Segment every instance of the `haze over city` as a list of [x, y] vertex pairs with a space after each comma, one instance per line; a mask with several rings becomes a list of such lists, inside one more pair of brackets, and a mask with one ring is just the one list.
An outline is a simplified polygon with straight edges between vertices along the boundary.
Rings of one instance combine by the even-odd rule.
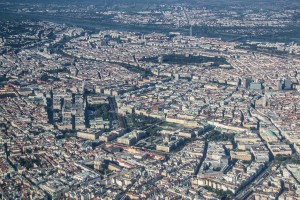
[[224, 200], [300, 200], [300, 100], [299, 96], [300, 62], [300, 5], [298, 0], [213, 0], [209, 1], [195, 0], [153, 0], [149, 1], [135, 0], [0, 0], [0, 199], [11, 199], [54, 200], [59, 199], [78, 200], [141, 199], [158, 200], [197, 199]]

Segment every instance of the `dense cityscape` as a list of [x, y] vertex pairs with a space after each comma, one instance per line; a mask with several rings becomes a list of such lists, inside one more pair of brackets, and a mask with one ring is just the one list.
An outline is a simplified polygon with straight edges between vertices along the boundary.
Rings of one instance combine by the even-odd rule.
[[152, 4], [131, 0], [127, 3], [116, 0], [101, 2], [90, 0], [73, 3], [67, 0], [48, 2], [36, 1], [0, 0], [0, 199], [79, 199], [83, 200], [110, 199], [181, 199], [292, 200], [300, 199], [300, 82], [300, 4], [292, 0], [257, 1], [243, 5], [243, 1], [216, 0], [209, 2], [188, 1], [184, 3], [173, 0], [154, 0]]

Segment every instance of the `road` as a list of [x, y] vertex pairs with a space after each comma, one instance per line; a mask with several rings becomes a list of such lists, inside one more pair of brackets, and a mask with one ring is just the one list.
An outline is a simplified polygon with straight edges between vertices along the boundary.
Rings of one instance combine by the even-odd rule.
[[127, 128], [127, 124], [124, 117], [118, 114], [118, 109], [117, 104], [115, 98], [116, 97], [110, 97], [108, 98], [111, 109], [111, 113], [113, 114], [114, 119], [119, 121], [119, 125], [123, 128]]
[[208, 146], [208, 142], [205, 142], [205, 144], [202, 158], [200, 160], [199, 167], [198, 165], [195, 173], [196, 176], [198, 173], [199, 173], [203, 163], [205, 161], [207, 153]]
[[272, 167], [275, 165], [274, 161], [272, 161], [267, 165], [266, 169], [261, 172], [253, 181], [244, 188], [239, 191], [235, 196], [235, 200], [241, 200], [245, 199], [252, 193], [254, 188], [256, 187], [269, 176], [272, 174], [271, 171]]
[[[267, 166], [267, 167], [259, 176], [254, 179], [251, 184], [248, 185], [236, 194], [235, 197], [236, 200], [241, 200], [245, 199], [251, 195], [255, 190], [255, 188], [259, 186], [262, 182], [263, 181], [269, 177], [272, 173], [271, 169], [275, 164], [274, 160], [272, 160]], [[273, 121], [270, 117], [256, 110], [256, 111], [269, 120], [270, 123], [277, 128], [281, 137], [280, 142], [282, 143], [289, 144], [294, 151], [294, 149], [292, 147], [293, 146], [289, 141], [282, 137], [281, 131], [280, 130]], [[290, 158], [279, 164], [282, 166], [286, 165], [292, 158], [297, 159], [299, 159], [298, 154], [294, 152]], [[264, 141], [265, 145], [267, 144]]]

